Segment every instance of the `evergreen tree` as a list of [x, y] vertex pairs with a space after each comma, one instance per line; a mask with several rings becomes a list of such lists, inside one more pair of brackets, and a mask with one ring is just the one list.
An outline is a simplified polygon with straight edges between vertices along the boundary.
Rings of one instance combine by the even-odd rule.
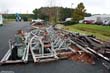
[[39, 14], [39, 9], [35, 9], [34, 11], [33, 9], [33, 14], [34, 14], [33, 18], [36, 19], [38, 18]]
[[85, 14], [86, 10], [84, 5], [81, 1], [81, 4], [80, 2], [74, 10], [73, 15], [73, 21], [76, 22], [80, 22], [78, 21], [84, 19], [86, 12]]

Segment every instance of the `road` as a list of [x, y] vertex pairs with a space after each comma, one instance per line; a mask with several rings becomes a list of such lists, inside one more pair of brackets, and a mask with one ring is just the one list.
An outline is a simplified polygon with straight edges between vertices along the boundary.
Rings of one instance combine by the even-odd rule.
[[[30, 62], [27, 64], [16, 64], [4, 65], [0, 66], [0, 73], [110, 73], [110, 71], [109, 71], [104, 67], [102, 66], [100, 61], [96, 61], [98, 62], [94, 65], [85, 64], [72, 61], [68, 60], [58, 60], [60, 61], [56, 61], [47, 63], [41, 63], [37, 64], [36, 62], [36, 64], [32, 62]], [[18, 29], [23, 29], [24, 31], [28, 31], [30, 28], [29, 22], [12, 22], [10, 23], [5, 25], [1, 27], [0, 28], [0, 61], [1, 59], [7, 51], [9, 49], [8, 46], [8, 41], [11, 37], [12, 39], [14, 35]]]

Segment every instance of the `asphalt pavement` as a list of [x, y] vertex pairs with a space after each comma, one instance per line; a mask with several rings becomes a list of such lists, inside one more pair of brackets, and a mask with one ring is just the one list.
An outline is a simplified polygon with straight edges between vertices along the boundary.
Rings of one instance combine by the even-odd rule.
[[[110, 73], [110, 71], [109, 71], [103, 66], [102, 65], [100, 61], [96, 61], [98, 62], [94, 65], [86, 64], [73, 61], [69, 60], [60, 60], [56, 61], [47, 63], [37, 63], [29, 62], [26, 64], [13, 64], [1, 65], [0, 68], [0, 73]], [[25, 31], [28, 31], [30, 28], [29, 22], [13, 22], [9, 23], [4, 25], [5, 26], [0, 26], [0, 61], [2, 58], [8, 50], [9, 49], [8, 46], [8, 40], [13, 38], [17, 30], [22, 29]]]

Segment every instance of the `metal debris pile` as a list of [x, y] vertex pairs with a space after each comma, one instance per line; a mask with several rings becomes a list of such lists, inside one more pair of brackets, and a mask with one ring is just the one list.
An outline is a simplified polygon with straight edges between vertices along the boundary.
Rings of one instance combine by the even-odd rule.
[[77, 52], [76, 53], [72, 53], [69, 57], [70, 60], [81, 62], [85, 63], [94, 64], [95, 64], [93, 56], [90, 56], [92, 55], [83, 51], [80, 51], [82, 50], [74, 46], [73, 47], [72, 45], [73, 49], [74, 47]]
[[22, 59], [16, 60], [11, 60], [9, 59], [13, 48], [14, 47], [13, 43], [9, 41], [9, 48], [10, 48], [6, 54], [5, 55], [0, 62], [1, 64], [10, 63], [16, 63], [20, 62], [27, 63], [29, 59], [28, 55], [32, 55], [32, 56], [34, 63], [47, 62], [60, 59], [68, 58], [68, 59], [76, 61], [81, 62], [92, 64], [95, 64], [95, 59], [102, 59], [108, 62], [110, 62], [110, 44], [106, 44], [97, 39], [92, 35], [86, 36], [88, 35], [82, 35], [78, 33], [75, 33], [71, 32], [56, 28], [53, 26], [44, 26], [43, 28], [39, 27], [42, 25], [40, 24], [41, 25], [37, 25], [37, 27], [33, 25], [31, 26], [34, 26], [32, 30], [25, 35], [26, 40], [25, 41], [26, 47], [23, 49], [25, 49], [24, 54], [22, 57]]

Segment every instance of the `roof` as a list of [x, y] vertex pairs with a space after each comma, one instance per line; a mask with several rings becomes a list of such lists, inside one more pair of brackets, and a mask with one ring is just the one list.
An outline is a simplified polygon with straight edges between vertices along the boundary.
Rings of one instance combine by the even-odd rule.
[[110, 14], [99, 14], [97, 15], [93, 15], [93, 17], [110, 17]]
[[99, 17], [102, 19], [108, 18], [106, 19], [110, 18], [110, 14], [105, 14], [99, 15], [101, 14], [97, 15], [94, 15], [89, 17], [85, 17], [84, 20], [97, 20], [98, 16]]

